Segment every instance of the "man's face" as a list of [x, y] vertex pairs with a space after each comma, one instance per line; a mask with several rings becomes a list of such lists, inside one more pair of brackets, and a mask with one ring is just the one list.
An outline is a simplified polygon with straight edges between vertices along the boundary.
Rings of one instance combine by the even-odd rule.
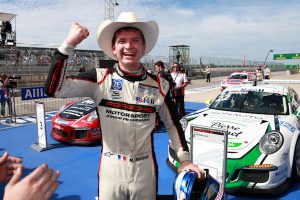
[[179, 65], [178, 64], [174, 64], [173, 67], [174, 72], [175, 71], [179, 71]]
[[157, 73], [161, 71], [161, 67], [157, 65], [154, 66], [156, 73], [157, 71]]
[[145, 44], [142, 39], [141, 34], [138, 30], [131, 29], [129, 30], [120, 30], [116, 35], [116, 40], [114, 44], [112, 44], [112, 49], [114, 54], [117, 56], [120, 66], [123, 67], [128, 70], [133, 69], [139, 66], [140, 64], [140, 60], [144, 54], [145, 52]]

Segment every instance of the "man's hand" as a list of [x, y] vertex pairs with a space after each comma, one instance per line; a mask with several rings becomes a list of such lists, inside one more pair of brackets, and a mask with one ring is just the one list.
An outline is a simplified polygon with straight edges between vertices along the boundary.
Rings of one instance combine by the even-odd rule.
[[20, 158], [15, 157], [11, 156], [6, 152], [0, 157], [0, 183], [9, 181], [11, 177], [16, 171], [19, 167], [23, 167], [22, 164], [22, 159]]
[[5, 188], [4, 200], [48, 200], [60, 184], [57, 181], [60, 174], [58, 170], [53, 174], [53, 170], [48, 168], [47, 164], [42, 164], [31, 173], [20, 181], [22, 174], [22, 169], [18, 168], [16, 172], [9, 182]]
[[198, 177], [199, 180], [203, 180], [205, 177], [205, 172], [196, 165], [192, 163], [189, 161], [182, 161], [180, 166], [178, 170], [178, 172], [185, 171], [185, 170], [189, 170], [193, 171], [197, 173]]
[[67, 44], [72, 46], [75, 47], [85, 39], [89, 36], [89, 30], [85, 27], [81, 25], [78, 23], [73, 23], [70, 30], [68, 35], [66, 39]]

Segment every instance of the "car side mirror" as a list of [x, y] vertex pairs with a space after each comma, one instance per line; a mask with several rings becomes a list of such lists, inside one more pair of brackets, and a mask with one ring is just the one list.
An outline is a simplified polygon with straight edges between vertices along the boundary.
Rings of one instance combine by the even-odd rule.
[[[212, 103], [212, 100], [211, 99], [207, 99], [203, 102], [208, 106]], [[299, 114], [300, 116], [300, 113]]]

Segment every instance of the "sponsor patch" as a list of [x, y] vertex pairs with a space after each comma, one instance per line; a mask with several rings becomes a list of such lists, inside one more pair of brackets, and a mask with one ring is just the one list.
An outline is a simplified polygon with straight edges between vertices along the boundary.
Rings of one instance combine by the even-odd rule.
[[119, 100], [122, 99], [122, 95], [120, 91], [111, 91], [111, 99], [115, 100]]
[[154, 104], [154, 100], [152, 98], [148, 97], [136, 97], [136, 101], [139, 103]]
[[155, 104], [155, 98], [159, 95], [159, 91], [157, 87], [154, 87], [142, 84], [139, 84], [138, 89], [138, 94], [135, 98], [136, 102], [138, 103], [153, 104], [151, 105]]
[[113, 90], [117, 90], [121, 91], [122, 90], [122, 86], [123, 84], [122, 80], [118, 79], [112, 79], [112, 83], [111, 88]]

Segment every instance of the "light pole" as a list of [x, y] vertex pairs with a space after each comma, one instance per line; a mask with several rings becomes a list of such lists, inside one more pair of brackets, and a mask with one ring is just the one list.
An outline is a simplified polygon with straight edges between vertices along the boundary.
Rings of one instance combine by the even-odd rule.
[[273, 51], [274, 50], [269, 50], [266, 57], [264, 61], [264, 66], [266, 63], [266, 61], [271, 51], [272, 53]]
[[105, 11], [104, 9], [105, 13], [105, 20], [112, 20], [113, 22], [114, 18], [114, 7], [119, 5], [119, 3], [115, 0], [105, 0], [105, 9], [104, 7]]

